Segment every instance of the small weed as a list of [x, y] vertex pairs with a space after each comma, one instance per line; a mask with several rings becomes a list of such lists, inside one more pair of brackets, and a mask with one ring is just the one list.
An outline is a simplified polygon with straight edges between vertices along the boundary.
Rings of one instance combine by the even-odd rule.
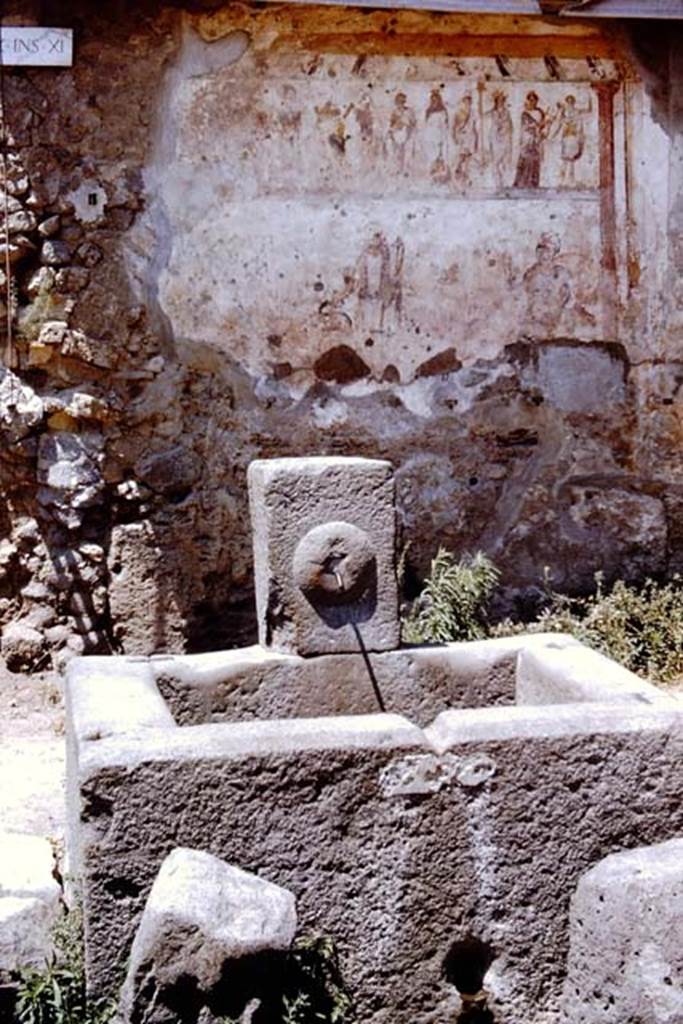
[[114, 1006], [111, 1002], [93, 1001], [86, 999], [85, 977], [83, 960], [82, 919], [79, 909], [73, 909], [61, 919], [54, 932], [53, 938], [55, 953], [51, 962], [42, 970], [31, 968], [19, 972], [16, 1017], [19, 1024], [108, 1024], [114, 1014]]

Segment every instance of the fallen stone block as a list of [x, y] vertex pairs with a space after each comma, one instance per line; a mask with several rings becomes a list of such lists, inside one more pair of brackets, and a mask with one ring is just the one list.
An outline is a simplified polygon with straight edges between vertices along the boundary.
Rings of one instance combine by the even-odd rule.
[[54, 876], [54, 855], [49, 842], [42, 837], [0, 832], [0, 972], [11, 972], [26, 967], [42, 968], [52, 958], [52, 930], [61, 911], [61, 889]]
[[297, 922], [294, 896], [287, 890], [228, 864], [205, 852], [177, 847], [163, 862], [149, 896], [133, 943], [128, 971], [121, 995], [121, 1015], [124, 1020], [163, 1019], [165, 1002], [178, 997], [178, 986], [195, 994], [208, 993], [220, 980], [226, 963], [269, 951], [286, 950], [293, 940]]
[[567, 975], [563, 993], [562, 1024], [679, 1024], [683, 1019], [683, 839], [674, 839], [660, 844], [608, 856], [581, 877], [571, 903], [570, 946]]
[[54, 924], [54, 915], [48, 905], [40, 899], [10, 896], [0, 897], [0, 972], [10, 973], [29, 967], [39, 969], [44, 968], [51, 958], [53, 949], [51, 935]]
[[50, 905], [59, 903], [61, 892], [60, 887], [54, 876], [54, 853], [48, 840], [43, 837], [25, 834], [0, 832], [0, 896], [11, 896], [34, 897]]

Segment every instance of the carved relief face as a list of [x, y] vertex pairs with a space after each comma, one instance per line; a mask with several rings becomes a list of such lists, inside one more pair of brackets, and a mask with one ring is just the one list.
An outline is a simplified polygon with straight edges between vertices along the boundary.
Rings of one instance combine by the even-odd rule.
[[375, 579], [375, 557], [370, 539], [362, 529], [349, 523], [340, 521], [326, 523], [312, 529], [301, 539], [294, 554], [293, 571], [295, 582], [311, 604], [324, 606], [350, 604], [363, 598], [372, 587]]

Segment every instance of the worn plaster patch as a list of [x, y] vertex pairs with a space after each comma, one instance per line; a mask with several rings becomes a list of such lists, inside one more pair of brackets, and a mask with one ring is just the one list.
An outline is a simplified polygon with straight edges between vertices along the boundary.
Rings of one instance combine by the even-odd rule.
[[477, 754], [463, 758], [453, 755], [418, 754], [410, 755], [390, 763], [384, 767], [380, 773], [380, 787], [384, 797], [426, 796], [431, 795], [451, 786], [455, 781], [465, 788], [478, 788], [490, 779], [496, 771], [495, 761], [486, 755]]
[[107, 204], [107, 193], [99, 183], [91, 181], [84, 181], [74, 190], [68, 193], [66, 199], [73, 204], [75, 217], [84, 224], [93, 225], [103, 222]]

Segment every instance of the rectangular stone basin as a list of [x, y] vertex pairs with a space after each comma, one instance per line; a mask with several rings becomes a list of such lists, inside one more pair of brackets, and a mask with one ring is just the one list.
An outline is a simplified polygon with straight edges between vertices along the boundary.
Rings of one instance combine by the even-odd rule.
[[540, 1024], [557, 1020], [567, 952], [569, 899], [581, 874], [608, 853], [670, 838], [683, 831], [683, 705], [565, 635], [546, 635], [370, 653], [370, 671], [361, 653], [307, 658], [265, 652], [260, 648], [195, 656], [77, 659], [68, 668], [70, 867], [84, 904], [88, 985], [97, 995], [115, 995], [147, 894], [164, 857], [176, 846], [200, 848], [290, 889], [296, 896], [301, 931], [333, 936], [362, 1024], [444, 1024], [457, 1020], [462, 1001], [442, 969], [449, 952], [485, 947], [493, 959], [484, 980], [495, 1024]]

